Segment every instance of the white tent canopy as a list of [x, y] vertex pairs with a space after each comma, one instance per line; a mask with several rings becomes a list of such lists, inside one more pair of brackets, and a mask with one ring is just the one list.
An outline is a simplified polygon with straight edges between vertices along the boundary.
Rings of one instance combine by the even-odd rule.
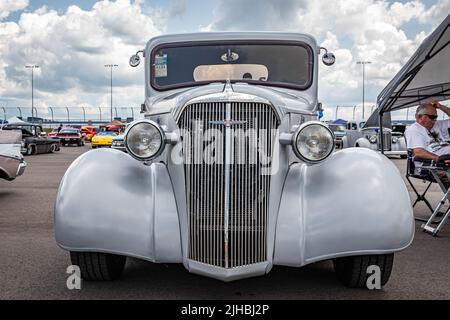
[[18, 124], [27, 123], [15, 116], [13, 117], [12, 117], [8, 119], [7, 120], [8, 124]]
[[381, 114], [414, 106], [433, 99], [440, 101], [450, 99], [450, 14], [444, 20], [422, 43], [410, 59], [378, 96], [377, 101], [378, 107], [376, 113]]

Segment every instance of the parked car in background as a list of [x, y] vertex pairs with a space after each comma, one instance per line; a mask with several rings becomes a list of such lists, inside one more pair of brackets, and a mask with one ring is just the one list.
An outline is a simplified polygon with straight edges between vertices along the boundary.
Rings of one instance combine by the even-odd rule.
[[93, 136], [95, 136], [97, 132], [97, 128], [93, 126], [84, 126], [82, 127], [81, 128], [81, 133], [84, 134], [85, 134], [85, 141], [89, 142], [92, 140]]
[[124, 134], [120, 134], [114, 137], [113, 138], [111, 147], [112, 149], [116, 149], [121, 151], [126, 152], [126, 150], [124, 140]]
[[[143, 51], [145, 78], [145, 101], [141, 108], [145, 118], [132, 122], [124, 133], [127, 154], [108, 149], [96, 150], [82, 154], [68, 169], [61, 182], [55, 204], [55, 234], [57, 245], [70, 252], [72, 264], [80, 266], [82, 278], [92, 280], [111, 280], [121, 276], [128, 255], [156, 263], [182, 263], [189, 272], [226, 281], [264, 275], [276, 265], [296, 267], [331, 259], [338, 278], [348, 287], [365, 287], [369, 276], [368, 265], [377, 270], [381, 286], [389, 280], [395, 252], [405, 249], [412, 242], [415, 228], [409, 193], [397, 168], [385, 156], [364, 148], [334, 152], [335, 141], [330, 127], [318, 120], [320, 105], [318, 100], [319, 56], [323, 50], [322, 62], [328, 66], [334, 63], [334, 56], [319, 46], [313, 37], [305, 34], [270, 32], [226, 32], [166, 35], [151, 39]], [[130, 65], [136, 67], [141, 59], [137, 53], [130, 58]], [[106, 197], [97, 197], [99, 181]]]
[[62, 145], [64, 146], [69, 145], [84, 146], [85, 144], [85, 136], [80, 131], [80, 129], [74, 128], [62, 128], [58, 134], [57, 136], [60, 140]]
[[58, 133], [58, 129], [54, 129], [50, 132], [49, 132], [47, 136], [50, 138], [52, 138], [57, 137]]
[[347, 130], [359, 130], [363, 128], [366, 122], [367, 121], [349, 121], [345, 124]]
[[2, 128], [5, 130], [18, 130], [22, 132], [22, 144], [21, 151], [23, 154], [30, 155], [42, 153], [51, 153], [60, 150], [60, 143], [59, 139], [52, 138], [46, 137], [41, 125], [34, 124], [25, 122], [15, 123], [8, 124]]
[[361, 147], [370, 149], [376, 151], [381, 151], [381, 136], [384, 140], [384, 154], [391, 156], [399, 156], [404, 159], [407, 155], [406, 141], [404, 135], [404, 131], [405, 127], [398, 124], [396, 127], [392, 124], [390, 116], [386, 116], [383, 127], [383, 134], [380, 134], [380, 130], [376, 123], [377, 120], [375, 112], [361, 127], [356, 130], [347, 130], [345, 135], [342, 139], [343, 148], [356, 147]]
[[3, 179], [10, 180], [10, 181], [23, 174], [27, 165], [21, 153], [22, 134], [21, 131], [5, 130], [0, 130], [0, 178]]
[[103, 147], [111, 147], [113, 141], [113, 137], [117, 136], [117, 133], [113, 132], [106, 131], [102, 131], [100, 132], [99, 132], [92, 138], [91, 143], [92, 148]]
[[333, 131], [334, 135], [335, 139], [334, 137], [335, 145], [336, 149], [342, 149], [343, 145], [342, 139], [346, 134], [346, 126], [342, 124], [328, 124], [328, 127]]

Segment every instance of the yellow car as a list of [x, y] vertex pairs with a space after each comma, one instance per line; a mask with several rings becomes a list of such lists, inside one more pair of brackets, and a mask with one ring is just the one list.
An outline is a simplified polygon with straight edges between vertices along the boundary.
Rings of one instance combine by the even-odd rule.
[[113, 137], [118, 135], [114, 132], [103, 131], [105, 132], [100, 132], [98, 133], [92, 138], [91, 143], [92, 148], [103, 147], [111, 147], [112, 143]]

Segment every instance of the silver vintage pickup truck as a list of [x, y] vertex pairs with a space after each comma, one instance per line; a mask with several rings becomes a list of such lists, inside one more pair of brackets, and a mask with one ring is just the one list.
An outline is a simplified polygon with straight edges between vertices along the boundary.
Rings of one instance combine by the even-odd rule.
[[[319, 261], [332, 259], [338, 278], [348, 287], [364, 287], [370, 274], [368, 267], [379, 268], [382, 286], [389, 280], [394, 253], [407, 247], [414, 237], [414, 221], [408, 192], [397, 169], [387, 158], [369, 149], [346, 149], [334, 152], [334, 135], [327, 125], [318, 121], [318, 69], [320, 58], [327, 66], [334, 63], [334, 55], [319, 47], [312, 36], [297, 33], [232, 32], [228, 33], [204, 33], [157, 36], [129, 59], [132, 66], [137, 66], [143, 57], [145, 100], [141, 108], [146, 117], [129, 124], [124, 140], [127, 153], [111, 149], [92, 150], [82, 155], [71, 164], [60, 184], [55, 207], [55, 233], [58, 246], [70, 252], [72, 263], [80, 266], [82, 278], [89, 280], [110, 280], [121, 276], [127, 257], [135, 257], [158, 263], [182, 263], [189, 272], [226, 281], [267, 274], [275, 265], [299, 267]], [[93, 197], [100, 181], [107, 198]]]

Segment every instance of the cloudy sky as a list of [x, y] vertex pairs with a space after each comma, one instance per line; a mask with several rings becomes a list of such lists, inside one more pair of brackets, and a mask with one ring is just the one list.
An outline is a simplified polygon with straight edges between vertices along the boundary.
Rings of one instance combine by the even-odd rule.
[[[106, 1], [82, 0], [78, 1], [64, 0], [0, 0], [0, 106], [6, 108], [8, 117], [18, 114], [17, 107], [23, 107], [23, 113], [31, 113], [31, 70], [24, 67], [28, 64], [40, 65], [34, 74], [34, 102], [40, 116], [48, 114], [48, 107], [55, 107], [56, 113], [64, 114], [66, 106], [75, 115], [83, 105], [89, 113], [98, 114], [98, 107], [102, 107], [107, 117], [110, 100], [110, 72], [103, 65], [113, 63], [119, 66], [113, 70], [114, 102], [122, 116], [132, 116], [129, 107], [137, 108], [143, 101], [143, 68], [129, 68], [128, 61], [131, 54], [144, 47], [149, 38], [160, 34], [211, 31], [241, 30], [306, 32], [315, 36], [319, 43], [335, 53], [337, 61], [332, 67], [320, 66], [319, 87], [319, 97], [325, 107], [325, 119], [334, 118], [336, 106], [348, 106], [339, 108], [339, 117], [352, 119], [355, 104], [355, 118], [361, 118], [362, 90], [362, 66], [355, 63], [360, 60], [372, 61], [365, 68], [365, 85], [366, 119], [378, 94], [409, 58], [421, 42], [450, 12], [450, 0], [391, 1], [383, 0], [212, 0], [208, 1], [194, 0], [128, 0]], [[3, 111], [0, 107], [0, 117], [3, 118]]]

